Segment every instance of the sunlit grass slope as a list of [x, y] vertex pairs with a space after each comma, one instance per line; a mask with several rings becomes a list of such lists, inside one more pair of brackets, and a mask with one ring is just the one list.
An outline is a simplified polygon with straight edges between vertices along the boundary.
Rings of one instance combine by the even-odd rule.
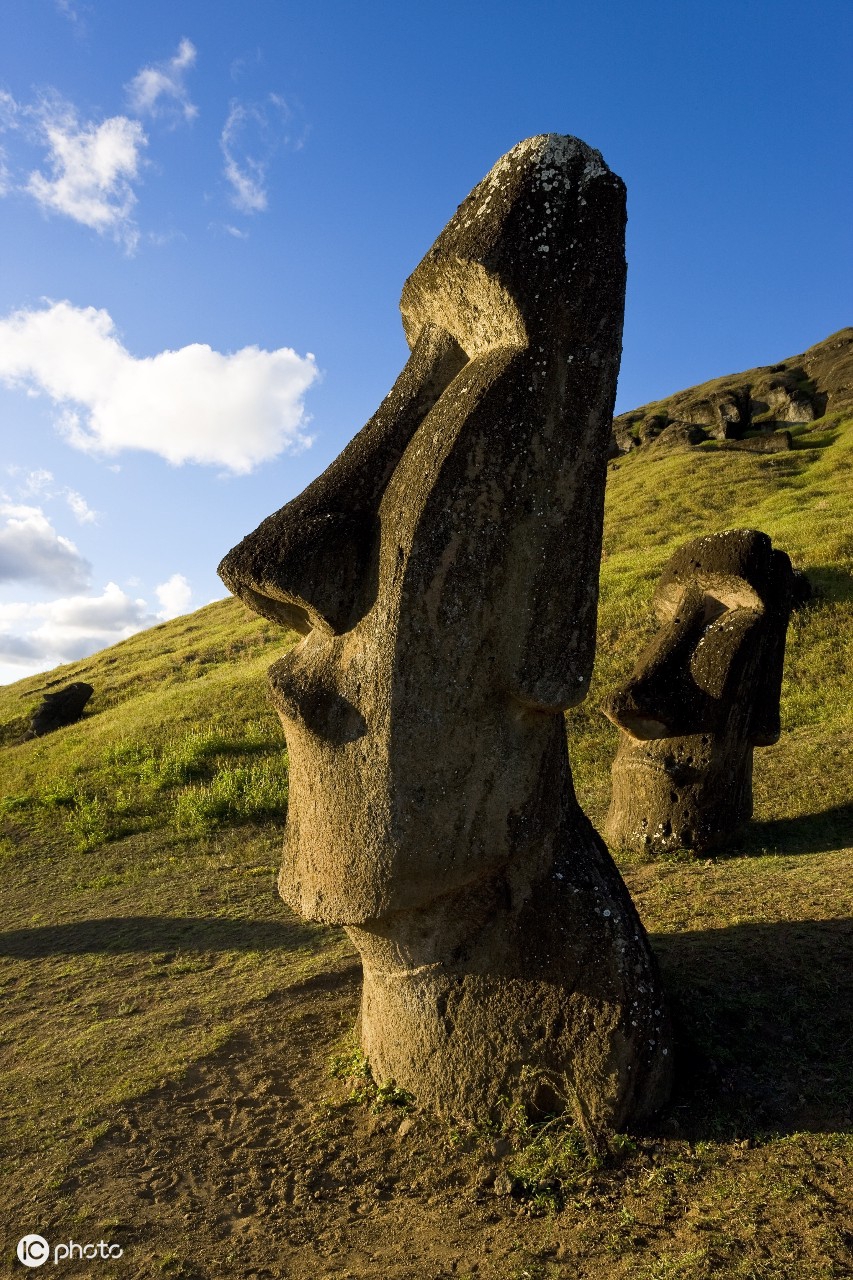
[[829, 419], [795, 429], [795, 449], [784, 454], [758, 455], [721, 449], [712, 442], [670, 453], [639, 449], [611, 463], [607, 493], [598, 644], [594, 682], [588, 700], [568, 717], [572, 762], [579, 793], [591, 816], [600, 820], [609, 798], [609, 764], [616, 750], [617, 734], [597, 709], [606, 694], [629, 672], [638, 652], [655, 627], [650, 602], [662, 566], [677, 547], [689, 538], [733, 527], [761, 528], [807, 574], [814, 593], [810, 602], [793, 615], [788, 635], [782, 703], [783, 735], [778, 745], [755, 752], [756, 828], [751, 835], [773, 848], [794, 848], [821, 827], [842, 837], [841, 823], [846, 819], [846, 843], [850, 845], [851, 759], [853, 727], [853, 421]]
[[[4, 1123], [0, 1149], [10, 1186], [61, 1186], [64, 1170], [92, 1144], [116, 1107], [231, 1041], [263, 1001], [334, 961], [348, 946], [340, 933], [296, 921], [279, 902], [274, 884], [287, 799], [287, 754], [280, 727], [266, 700], [265, 668], [297, 638], [253, 617], [237, 601], [224, 600], [52, 672], [0, 689], [0, 872], [2, 876], [0, 1089]], [[767, 1155], [753, 1161], [754, 1197], [762, 1195], [762, 1170], [783, 1154], [801, 1196], [807, 1196], [815, 1161], [838, 1162], [837, 1146], [818, 1135], [803, 1146], [774, 1147], [766, 1131], [834, 1126], [850, 1102], [840, 1039], [842, 953], [849, 953], [851, 810], [853, 783], [853, 529], [848, 509], [853, 483], [853, 422], [830, 418], [797, 430], [792, 452], [770, 456], [722, 450], [712, 443], [673, 452], [639, 450], [610, 464], [596, 670], [590, 698], [567, 718], [570, 750], [579, 797], [597, 823], [606, 808], [616, 733], [597, 709], [606, 692], [624, 677], [653, 626], [649, 601], [661, 567], [681, 541], [738, 525], [761, 528], [810, 576], [814, 598], [793, 617], [789, 635], [779, 744], [755, 752], [756, 821], [739, 847], [716, 863], [619, 861], [659, 955], [688, 1052], [784, 1083], [781, 1122], [748, 1097], [742, 1106], [709, 1078], [678, 1104], [682, 1133], [703, 1138], [703, 1181], [672, 1193], [672, 1211], [681, 1222], [705, 1196], [736, 1222], [750, 1195], [732, 1171], [736, 1138], [764, 1133]], [[21, 743], [30, 714], [45, 692], [79, 678], [96, 689], [81, 722], [44, 738]], [[684, 1157], [661, 1147], [656, 1158], [678, 1180]], [[782, 1011], [776, 1006], [778, 982], [791, 994]], [[811, 1247], [822, 1249], [818, 1208]], [[652, 1267], [638, 1243], [637, 1265]], [[796, 965], [807, 956], [808, 981]]]

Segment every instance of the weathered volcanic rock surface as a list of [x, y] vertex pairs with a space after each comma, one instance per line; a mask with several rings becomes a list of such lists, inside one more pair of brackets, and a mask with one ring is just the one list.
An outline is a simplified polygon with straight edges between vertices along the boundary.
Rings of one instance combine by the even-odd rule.
[[625, 188], [598, 153], [576, 138], [544, 134], [513, 147], [463, 202], [403, 287], [400, 312], [412, 356], [372, 419], [319, 478], [228, 553], [219, 570], [225, 584], [253, 609], [304, 636], [270, 671], [271, 691], [289, 746], [289, 794], [280, 893], [307, 918], [345, 926], [364, 963], [361, 1042], [376, 1079], [392, 1079], [437, 1113], [473, 1119], [497, 1115], [506, 1098], [536, 1114], [569, 1107], [592, 1146], [607, 1129], [648, 1117], [666, 1101], [671, 1079], [670, 1029], [654, 956], [618, 870], [574, 797], [562, 713], [582, 700], [591, 678], [608, 446], [620, 354], [625, 275]]

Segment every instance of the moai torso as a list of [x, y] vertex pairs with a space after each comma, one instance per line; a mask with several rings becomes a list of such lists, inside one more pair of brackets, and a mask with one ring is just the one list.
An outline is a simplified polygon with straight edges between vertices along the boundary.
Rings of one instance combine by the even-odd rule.
[[639, 658], [630, 679], [606, 702], [605, 713], [620, 730], [619, 749], [612, 768], [613, 791], [604, 830], [611, 847], [661, 852], [682, 847], [701, 853], [729, 842], [751, 817], [753, 748], [774, 743], [780, 735], [779, 708], [786, 632], [795, 586], [795, 576], [786, 553], [773, 549], [766, 533], [739, 528], [695, 539], [679, 549], [665, 568], [653, 598], [660, 629]]
[[606, 461], [620, 352], [624, 281], [624, 187], [596, 153], [574, 138], [546, 135], [521, 143], [500, 160], [459, 209], [404, 287], [401, 307], [411, 358], [374, 417], [320, 478], [229, 553], [219, 570], [227, 586], [256, 610], [305, 636], [269, 673], [291, 759], [290, 798], [280, 890], [285, 900], [309, 918], [345, 924], [364, 961], [362, 1041], [377, 1079], [392, 1078], [438, 1111], [470, 1117], [487, 1115], [504, 1096], [546, 1109], [569, 1104], [589, 1134], [653, 1111], [666, 1097], [670, 1070], [668, 1028], [656, 971], [645, 935], [618, 872], [573, 796], [562, 713], [586, 695], [592, 667]]

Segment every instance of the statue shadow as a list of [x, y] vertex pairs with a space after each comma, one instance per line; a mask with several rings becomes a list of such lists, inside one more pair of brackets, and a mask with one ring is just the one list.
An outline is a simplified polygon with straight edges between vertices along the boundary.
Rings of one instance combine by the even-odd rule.
[[313, 926], [294, 917], [286, 921], [192, 917], [148, 916], [123, 916], [80, 920], [73, 922], [0, 932], [0, 956], [30, 959], [61, 955], [81, 955], [90, 953], [181, 952], [293, 950], [314, 943], [328, 931], [321, 926]]
[[738, 842], [728, 851], [721, 851], [716, 855], [721, 858], [737, 856], [763, 855], [769, 851], [784, 854], [798, 854], [828, 852], [853, 845], [853, 802], [835, 806], [817, 813], [801, 815], [797, 817], [751, 822]]
[[809, 566], [807, 576], [812, 589], [812, 597], [806, 602], [806, 606], [828, 600], [833, 602], [846, 603], [853, 600], [853, 574], [846, 568], [833, 564]]
[[676, 1043], [676, 1084], [672, 1102], [653, 1127], [663, 1137], [728, 1140], [770, 1133], [853, 1131], [853, 919], [740, 924], [720, 929], [651, 936], [672, 1006]]

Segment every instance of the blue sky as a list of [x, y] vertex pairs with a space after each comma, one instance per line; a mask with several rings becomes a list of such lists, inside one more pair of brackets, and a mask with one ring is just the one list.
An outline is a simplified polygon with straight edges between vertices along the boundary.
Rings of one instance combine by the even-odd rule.
[[849, 0], [740, 0], [736, 3], [600, 0], [596, 3], [423, 3], [157, 0], [135, 5], [78, 0], [4, 0], [0, 25], [0, 683], [70, 661], [156, 620], [198, 607], [223, 593], [214, 568], [231, 545], [322, 471], [382, 400], [407, 356], [396, 304], [404, 280], [470, 189], [516, 141], [541, 132], [573, 133], [597, 148], [629, 187], [629, 282], [618, 408], [627, 409], [701, 380], [791, 355], [851, 322], [852, 9]]

